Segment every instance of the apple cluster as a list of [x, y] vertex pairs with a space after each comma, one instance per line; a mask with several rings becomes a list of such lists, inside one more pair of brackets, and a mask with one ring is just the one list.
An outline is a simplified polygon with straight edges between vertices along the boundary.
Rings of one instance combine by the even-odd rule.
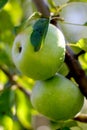
[[[48, 30], [43, 44], [43, 39], [42, 41], [41, 48], [37, 51], [34, 50], [34, 47], [31, 42], [31, 36], [33, 31], [33, 27], [29, 27], [18, 35], [15, 39], [14, 42], [12, 50], [12, 54], [13, 60], [16, 66], [21, 72], [29, 77], [34, 79], [37, 80], [45, 80], [52, 77], [59, 70], [61, 66], [64, 61], [65, 53], [65, 42], [64, 37], [61, 31], [51, 24], [49, 24]], [[36, 40], [38, 40], [37, 38]]]
[[14, 41], [14, 43], [12, 49], [12, 54], [13, 60], [16, 66], [20, 71], [21, 72], [27, 76], [34, 79], [35, 80], [37, 80], [35, 85], [32, 91], [31, 100], [31, 102], [34, 108], [39, 112], [48, 118], [54, 121], [65, 120], [72, 118], [80, 111], [83, 105], [84, 99], [84, 98], [79, 89], [78, 86], [68, 79], [58, 73], [64, 61], [65, 55], [65, 41], [64, 36], [60, 30], [53, 25], [51, 24], [49, 24], [45, 40], [42, 40], [42, 43], [40, 49], [37, 51], [34, 50], [34, 47], [31, 41], [31, 36], [33, 31], [33, 27], [29, 27], [19, 34], [17, 36]]

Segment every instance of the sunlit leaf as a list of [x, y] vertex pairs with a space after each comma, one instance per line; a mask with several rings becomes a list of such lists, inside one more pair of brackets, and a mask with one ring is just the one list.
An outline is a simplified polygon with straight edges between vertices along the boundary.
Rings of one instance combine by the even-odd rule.
[[54, 0], [48, 0], [49, 5], [51, 12], [56, 12], [57, 10], [57, 6]]
[[8, 2], [4, 8], [5, 12], [6, 10], [7, 12], [10, 16], [11, 18], [10, 19], [15, 26], [20, 24], [22, 19], [23, 14], [22, 10], [23, 11], [21, 6], [20, 1], [14, 0], [12, 0]]
[[51, 6], [51, 7], [55, 8], [56, 6], [55, 2], [53, 1], [55, 0], [48, 0], [48, 2]]
[[23, 130], [24, 129], [18, 120], [13, 120], [13, 125], [11, 130]]
[[17, 111], [16, 109], [17, 113], [17, 116], [19, 120], [24, 127], [29, 129], [31, 126], [31, 107], [32, 109], [30, 101], [26, 95], [24, 93], [17, 89], [16, 92], [16, 107]]
[[4, 85], [4, 83], [5, 85], [8, 80], [7, 76], [3, 73], [4, 72], [0, 70], [0, 83]]
[[77, 46], [83, 50], [87, 52], [87, 39], [81, 39], [77, 42]]
[[0, 48], [0, 65], [4, 65], [11, 66], [11, 62], [8, 55], [5, 50], [4, 48]]
[[5, 115], [0, 115], [0, 130], [14, 130], [12, 129], [13, 125], [13, 122], [11, 118], [9, 116]]
[[2, 10], [0, 13], [0, 42], [5, 42], [3, 43], [11, 44], [12, 41], [14, 37], [12, 33], [13, 28], [13, 24], [11, 20], [10, 16], [6, 11]]

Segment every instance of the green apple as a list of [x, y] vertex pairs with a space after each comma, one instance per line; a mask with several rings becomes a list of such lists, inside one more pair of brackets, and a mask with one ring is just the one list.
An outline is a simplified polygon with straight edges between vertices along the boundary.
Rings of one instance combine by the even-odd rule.
[[87, 23], [87, 3], [85, 2], [72, 2], [68, 4], [66, 4], [68, 5], [64, 7], [60, 13], [60, 16], [64, 18], [65, 23], [63, 22], [59, 22], [59, 24], [66, 38], [69, 42], [75, 42], [82, 38], [87, 38], [87, 26], [83, 26]]
[[12, 54], [13, 60], [16, 66], [22, 73], [31, 78], [38, 80], [44, 80], [49, 78], [53, 76], [59, 70], [61, 66], [64, 61], [65, 55], [65, 40], [63, 35], [61, 31], [53, 25], [51, 24], [49, 24], [46, 36], [43, 45], [42, 43], [42, 47], [37, 51], [34, 51], [34, 47], [31, 42], [30, 38], [33, 31], [33, 27], [29, 27], [25, 30], [19, 34], [18, 35], [15, 39], [14, 42], [12, 49]]
[[40, 113], [50, 119], [54, 121], [66, 120], [74, 117], [81, 109], [83, 105], [84, 101], [84, 97], [80, 91], [78, 87], [78, 86], [68, 79], [63, 76], [59, 74], [57, 76], [56, 74], [53, 78], [43, 81], [37, 81], [32, 91], [31, 100], [31, 102], [34, 108]]

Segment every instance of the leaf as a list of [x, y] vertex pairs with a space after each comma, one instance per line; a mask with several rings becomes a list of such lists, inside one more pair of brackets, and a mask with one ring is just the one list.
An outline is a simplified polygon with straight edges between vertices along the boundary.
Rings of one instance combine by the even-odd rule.
[[70, 128], [71, 127], [78, 126], [77, 122], [73, 120], [69, 120], [65, 121], [63, 126], [64, 128], [69, 127]]
[[31, 127], [31, 111], [32, 107], [30, 102], [30, 98], [29, 100], [28, 97], [22, 92], [18, 89], [17, 88], [15, 92], [16, 98], [16, 110], [18, 119], [23, 126], [28, 129]]
[[56, 8], [56, 4], [55, 4], [54, 0], [48, 0], [48, 3], [52, 6], [50, 7]]
[[[14, 123], [12, 119], [13, 118], [8, 117], [10, 116], [4, 115], [0, 115], [0, 130], [2, 129], [5, 130], [13, 130], [12, 127], [13, 127], [13, 123]], [[16, 130], [17, 130], [17, 129], [16, 128]]]
[[85, 39], [80, 39], [77, 43], [76, 45], [83, 50], [87, 52], [87, 38], [83, 38]]
[[60, 130], [70, 130], [70, 128], [69, 127], [65, 127]]
[[70, 43], [68, 44], [70, 47], [74, 52], [75, 53], [79, 53], [82, 49], [75, 43]]
[[13, 105], [14, 101], [13, 103], [14, 97], [14, 93], [11, 89], [7, 88], [2, 91], [0, 91], [0, 115], [7, 115], [12, 116], [12, 112], [11, 109]]
[[33, 20], [37, 20], [36, 19], [41, 17], [42, 16], [40, 12], [35, 12], [27, 19], [26, 23], [27, 21], [28, 23]]
[[57, 129], [58, 130], [72, 130], [68, 127], [65, 127]]
[[41, 17], [42, 16], [41, 13], [37, 12], [34, 12], [27, 20], [25, 19], [21, 24], [14, 27], [14, 31], [13, 29], [15, 35], [16, 35], [20, 32], [28, 27], [33, 21], [34, 20], [35, 20]]
[[86, 23], [85, 21], [84, 26], [87, 26], [87, 22]]
[[56, 12], [57, 11], [57, 7], [54, 1], [55, 0], [48, 0], [48, 2], [50, 6], [49, 5], [51, 12]]
[[0, 0], [0, 9], [9, 1], [7, 0]]
[[[34, 47], [34, 51], [38, 51], [40, 49], [41, 45], [44, 41], [45, 39], [45, 37], [47, 33], [49, 23], [49, 19], [43, 18], [39, 19], [34, 25], [33, 28], [33, 32], [32, 32], [30, 40], [31, 40], [31, 43]], [[43, 42], [42, 43], [42, 41], [43, 41]]]

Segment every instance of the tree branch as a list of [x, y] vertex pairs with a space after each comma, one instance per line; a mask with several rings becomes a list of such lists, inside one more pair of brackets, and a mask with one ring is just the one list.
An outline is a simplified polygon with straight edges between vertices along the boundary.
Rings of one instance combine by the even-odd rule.
[[75, 55], [71, 49], [67, 46], [66, 45], [66, 50], [65, 61], [68, 67], [69, 68], [72, 75], [73, 78], [74, 76], [74, 78], [79, 85], [79, 87], [84, 96], [87, 97], [87, 77], [84, 70], [82, 68], [78, 60], [74, 58], [76, 57], [74, 57]]
[[[43, 14], [42, 15], [43, 17], [47, 17], [47, 19], [50, 15], [50, 11], [46, 2], [47, 1], [41, 0], [32, 0], [34, 3], [36, 7], [37, 7], [39, 12]], [[44, 8], [43, 9], [43, 7], [44, 7]]]
[[5, 67], [1, 66], [0, 65], [0, 69], [5, 73], [12, 85], [16, 85], [18, 89], [19, 88], [24, 94], [25, 92], [25, 94], [29, 99], [31, 94], [31, 93], [20, 85], [20, 84], [17, 83], [14, 77], [14, 75], [10, 74], [10, 73]]

